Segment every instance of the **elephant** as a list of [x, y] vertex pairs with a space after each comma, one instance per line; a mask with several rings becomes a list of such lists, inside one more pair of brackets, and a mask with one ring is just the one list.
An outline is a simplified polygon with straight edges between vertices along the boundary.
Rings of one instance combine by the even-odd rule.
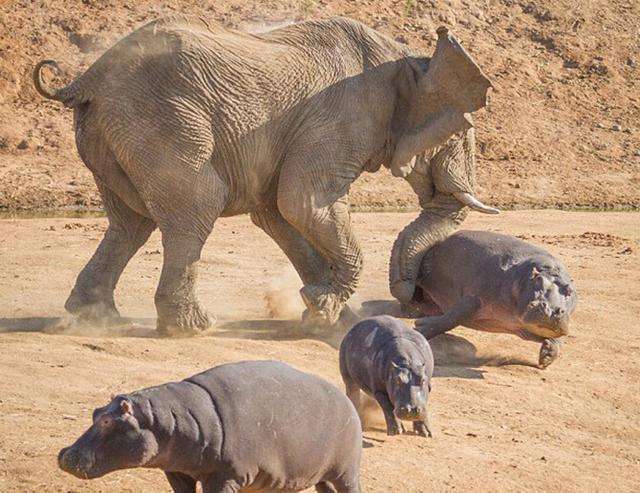
[[[439, 28], [435, 52], [430, 59], [356, 21], [345, 18], [306, 21], [257, 35], [235, 31], [201, 18], [174, 16], [151, 21], [115, 44], [81, 75], [65, 86], [56, 88], [44, 81], [43, 68], [59, 72], [57, 62], [43, 59], [34, 69], [35, 89], [45, 98], [56, 100], [73, 109], [76, 146], [83, 162], [93, 174], [110, 223], [94, 255], [80, 273], [64, 308], [82, 317], [119, 317], [112, 294], [124, 267], [157, 226], [162, 234], [163, 266], [155, 297], [158, 331], [163, 334], [190, 333], [208, 328], [211, 322], [194, 293], [197, 268], [203, 246], [218, 218], [248, 213], [255, 224], [275, 240], [296, 269], [304, 286], [300, 292], [307, 308], [302, 318], [310, 323], [335, 324], [357, 286], [362, 268], [362, 252], [350, 226], [348, 188], [361, 173], [388, 167], [394, 176], [408, 179], [420, 197], [432, 193], [421, 189], [415, 156], [436, 149], [459, 150], [459, 140], [447, 141], [472, 131], [471, 113], [485, 106], [491, 82], [446, 28]], [[431, 207], [401, 235], [406, 243], [413, 234], [427, 236], [444, 212]], [[398, 263], [401, 271], [414, 263], [404, 260]], [[411, 279], [401, 272], [398, 278]]]
[[418, 196], [421, 209], [419, 216], [401, 231], [393, 244], [389, 268], [389, 287], [392, 295], [401, 302], [403, 313], [412, 314], [420, 307], [414, 301], [417, 277], [426, 275], [420, 269], [423, 257], [429, 249], [452, 234], [466, 218], [470, 209], [487, 214], [498, 214], [500, 210], [486, 205], [475, 198], [475, 130], [471, 128], [465, 132], [452, 137], [442, 146], [422, 153], [414, 158], [416, 162], [406, 179]]

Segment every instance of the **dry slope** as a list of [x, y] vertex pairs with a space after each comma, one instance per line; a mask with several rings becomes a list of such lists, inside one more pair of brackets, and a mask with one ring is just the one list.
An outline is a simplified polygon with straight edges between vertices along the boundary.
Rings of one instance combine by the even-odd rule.
[[[449, 25], [497, 84], [489, 108], [478, 115], [481, 195], [490, 202], [504, 206], [528, 206], [640, 207], [640, 82], [640, 56], [637, 27], [640, 3], [634, 0], [595, 0], [577, 3], [571, 0], [299, 0], [236, 0], [156, 2], [73, 0], [30, 1], [22, 0], [0, 4], [0, 210], [97, 206], [100, 202], [88, 171], [82, 167], [74, 148], [70, 112], [53, 103], [43, 101], [32, 88], [31, 73], [34, 64], [44, 57], [60, 60], [69, 78], [80, 73], [118, 38], [154, 18], [174, 11], [199, 15], [242, 29], [264, 29], [279, 23], [313, 17], [344, 15], [356, 18], [397, 39], [430, 53], [438, 24]], [[357, 207], [414, 206], [414, 199], [403, 182], [382, 174], [364, 176], [355, 187], [352, 200]]]

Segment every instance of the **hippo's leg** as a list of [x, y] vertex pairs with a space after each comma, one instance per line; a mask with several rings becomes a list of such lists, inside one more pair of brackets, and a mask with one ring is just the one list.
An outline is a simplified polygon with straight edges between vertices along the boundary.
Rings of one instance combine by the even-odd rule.
[[196, 493], [196, 481], [191, 477], [181, 473], [175, 472], [164, 472], [174, 492], [175, 493]]
[[539, 358], [539, 368], [544, 369], [550, 365], [554, 361], [558, 358], [560, 351], [561, 342], [556, 339], [545, 339], [542, 344], [540, 349]]
[[532, 333], [527, 330], [523, 329], [517, 332], [517, 335], [524, 340], [542, 343], [540, 348], [538, 365], [540, 369], [545, 369], [554, 361], [558, 358], [560, 351], [561, 341], [557, 339], [545, 338]]
[[352, 403], [358, 414], [360, 415], [361, 403], [360, 399], [361, 395], [360, 387], [351, 379], [347, 378], [348, 379], [344, 379], [345, 383], [345, 393]]
[[421, 436], [426, 437], [432, 438], [433, 436], [429, 423], [428, 418], [426, 417], [421, 421], [413, 421], [413, 428], [415, 433]]
[[241, 485], [234, 479], [219, 475], [212, 475], [202, 482], [202, 493], [235, 493], [241, 490]]
[[387, 428], [387, 435], [397, 435], [405, 431], [401, 421], [394, 415], [394, 407], [386, 393], [380, 391], [375, 393], [374, 397], [382, 409], [384, 415]]
[[322, 493], [335, 493], [336, 490], [333, 488], [329, 482], [323, 481], [324, 482], [317, 483], [315, 486], [317, 492]]
[[360, 486], [360, 477], [357, 465], [352, 468], [352, 470], [340, 475], [340, 477], [331, 481], [333, 488], [325, 491], [336, 491], [339, 493], [360, 493], [362, 490], [362, 486]]
[[427, 294], [419, 285], [415, 287], [414, 297], [407, 303], [402, 303], [401, 308], [402, 315], [406, 318], [419, 318], [427, 316], [442, 315], [442, 311], [429, 294]]
[[415, 325], [416, 329], [428, 339], [431, 339], [436, 336], [444, 333], [460, 325], [464, 325], [480, 309], [481, 303], [479, 298], [474, 296], [469, 296], [463, 298], [447, 312], [439, 316], [429, 316], [416, 320]]

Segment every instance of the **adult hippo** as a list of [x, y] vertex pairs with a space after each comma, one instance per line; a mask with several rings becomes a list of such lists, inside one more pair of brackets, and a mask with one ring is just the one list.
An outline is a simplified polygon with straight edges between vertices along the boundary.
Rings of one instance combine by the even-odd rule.
[[350, 185], [363, 171], [374, 172], [383, 165], [410, 181], [420, 197], [434, 194], [431, 186], [423, 188], [420, 176], [412, 173], [419, 153], [428, 161], [437, 156], [449, 189], [457, 199], [429, 204], [403, 236], [403, 242], [417, 247], [405, 250], [399, 265], [397, 291], [410, 298], [420, 257], [430, 244], [446, 236], [461, 221], [464, 205], [482, 208], [469, 189], [466, 163], [472, 162], [473, 130], [469, 114], [485, 106], [489, 80], [445, 28], [438, 29], [438, 42], [431, 60], [357, 22], [342, 18], [304, 22], [258, 35], [236, 32], [202, 19], [171, 17], [148, 23], [113, 46], [84, 73], [64, 88], [52, 88], [43, 81], [42, 67], [58, 68], [54, 61], [39, 62], [33, 76], [38, 93], [73, 109], [77, 148], [84, 163], [93, 173], [110, 222], [102, 243], [79, 276], [65, 307], [72, 313], [93, 316], [118, 316], [112, 293], [124, 267], [157, 226], [161, 232], [165, 259], [155, 298], [159, 330], [165, 333], [200, 331], [211, 324], [197, 300], [194, 287], [201, 250], [218, 217], [249, 213], [253, 221], [276, 241], [294, 265], [304, 284], [301, 292], [310, 322], [334, 323], [357, 286], [363, 257], [350, 225], [348, 194]]
[[524, 339], [542, 343], [539, 359], [540, 368], [548, 366], [559, 354], [558, 338], [568, 334], [570, 318], [577, 304], [577, 292], [568, 271], [561, 262], [547, 251], [511, 236], [491, 232], [461, 230], [432, 247], [423, 258], [413, 303], [426, 316], [416, 321], [416, 327], [428, 340], [460, 325], [475, 329], [492, 332], [513, 333]]

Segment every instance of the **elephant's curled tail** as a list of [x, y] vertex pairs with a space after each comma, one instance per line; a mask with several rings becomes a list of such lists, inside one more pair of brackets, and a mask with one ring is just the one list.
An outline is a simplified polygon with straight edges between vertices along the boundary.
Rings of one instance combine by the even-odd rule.
[[34, 69], [33, 76], [33, 80], [35, 88], [40, 95], [46, 98], [62, 102], [66, 107], [75, 107], [89, 100], [81, 91], [79, 85], [79, 79], [64, 87], [58, 88], [52, 87], [44, 81], [42, 74], [42, 70], [45, 66], [50, 68], [57, 74], [59, 71], [59, 65], [53, 60], [43, 60], [38, 63]]

